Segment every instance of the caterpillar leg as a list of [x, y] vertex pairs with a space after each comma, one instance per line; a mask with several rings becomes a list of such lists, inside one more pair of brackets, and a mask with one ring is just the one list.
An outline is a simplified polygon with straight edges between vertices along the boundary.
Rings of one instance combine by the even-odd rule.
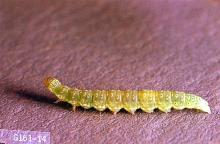
[[76, 106], [73, 106], [72, 109], [73, 112], [75, 112], [76, 108]]
[[110, 111], [113, 112], [114, 115], [118, 114], [117, 113], [118, 111], [119, 113], [120, 109], [113, 109], [109, 108]]
[[135, 114], [136, 109], [125, 109], [125, 110], [133, 115]]
[[63, 100], [58, 99], [53, 103], [57, 104], [64, 101], [61, 101]]
[[117, 113], [117, 111], [113, 112], [114, 115], [118, 114]]
[[134, 115], [136, 110], [132, 110], [130, 111], [129, 112], [133, 115]]
[[166, 113], [171, 112], [171, 108], [158, 108], [159, 110]]
[[150, 113], [154, 112], [154, 108], [152, 109], [147, 109], [141, 108], [143, 112]]

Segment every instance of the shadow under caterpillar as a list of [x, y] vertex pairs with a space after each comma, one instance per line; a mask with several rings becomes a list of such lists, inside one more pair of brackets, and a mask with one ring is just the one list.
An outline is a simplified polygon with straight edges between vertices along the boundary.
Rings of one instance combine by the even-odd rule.
[[77, 106], [81, 106], [86, 109], [93, 107], [99, 111], [102, 111], [108, 108], [111, 111], [115, 114], [122, 108], [129, 112], [133, 114], [138, 108], [145, 112], [151, 113], [157, 108], [162, 111], [167, 113], [171, 111], [171, 107], [177, 110], [181, 110], [185, 108], [192, 109], [196, 109], [204, 112], [211, 113], [210, 107], [208, 106], [208, 102], [200, 97], [192, 94], [188, 94], [183, 92], [171, 91], [164, 91], [142, 90], [82, 90], [75, 88], [71, 88], [67, 86], [63, 85], [56, 79], [52, 77], [49, 77], [44, 80], [44, 84], [46, 88], [47, 88], [58, 98], [57, 102], [62, 101], [66, 102], [72, 105], [74, 111]]

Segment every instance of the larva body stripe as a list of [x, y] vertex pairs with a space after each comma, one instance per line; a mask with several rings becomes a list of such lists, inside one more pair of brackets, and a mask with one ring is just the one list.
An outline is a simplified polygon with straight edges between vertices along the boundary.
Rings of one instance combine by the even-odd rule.
[[50, 77], [44, 80], [44, 84], [51, 92], [57, 96], [60, 101], [64, 101], [73, 105], [74, 110], [76, 106], [81, 106], [87, 109], [93, 107], [99, 111], [102, 111], [108, 108], [113, 112], [116, 113], [122, 108], [129, 112], [133, 114], [137, 109], [141, 109], [145, 112], [151, 113], [157, 108], [164, 112], [170, 112], [171, 108], [178, 109], [176, 110], [181, 110], [185, 108], [193, 109], [197, 109], [204, 112], [211, 113], [210, 109], [208, 105], [207, 101], [198, 96], [192, 94], [188, 94], [183, 92], [171, 91], [164, 91], [142, 90], [102, 90], [81, 90], [74, 88], [70, 88], [61, 84], [57, 79]]

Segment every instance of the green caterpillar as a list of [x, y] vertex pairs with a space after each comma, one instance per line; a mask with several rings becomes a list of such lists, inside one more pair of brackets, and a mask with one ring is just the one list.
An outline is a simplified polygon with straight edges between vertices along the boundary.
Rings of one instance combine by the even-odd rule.
[[70, 88], [66, 86], [61, 84], [58, 80], [52, 77], [49, 77], [44, 80], [44, 84], [46, 88], [54, 94], [55, 94], [59, 101], [63, 101], [68, 103], [72, 105], [74, 111], [77, 106], [80, 106], [86, 109], [93, 107], [99, 111], [102, 111], [108, 108], [111, 111], [115, 114], [122, 108], [131, 113], [134, 114], [137, 109], [141, 109], [145, 112], [151, 113], [157, 108], [165, 113], [170, 112], [171, 108], [173, 108], [177, 110], [181, 110], [185, 108], [192, 109], [196, 109], [204, 112], [211, 113], [210, 107], [208, 106], [208, 102], [200, 97], [192, 94], [188, 94], [183, 92], [171, 91], [164, 91], [142, 90], [86, 90], [82, 90], [75, 88]]

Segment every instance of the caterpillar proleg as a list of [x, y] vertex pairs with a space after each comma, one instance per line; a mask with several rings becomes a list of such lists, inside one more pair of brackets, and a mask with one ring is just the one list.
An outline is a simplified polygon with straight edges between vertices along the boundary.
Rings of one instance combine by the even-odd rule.
[[74, 111], [77, 106], [80, 106], [86, 109], [93, 107], [98, 111], [102, 111], [108, 108], [111, 111], [115, 114], [122, 108], [131, 113], [134, 114], [137, 109], [141, 109], [142, 111], [150, 113], [154, 111], [154, 109], [158, 109], [161, 111], [166, 113], [171, 111], [171, 107], [177, 110], [181, 110], [185, 108], [191, 109], [195, 109], [199, 110], [203, 112], [211, 113], [211, 111], [207, 101], [200, 97], [195, 95], [182, 92], [172, 91], [165, 91], [143, 90], [82, 90], [75, 88], [71, 88], [67, 86], [63, 85], [56, 79], [52, 77], [49, 77], [44, 80], [44, 84], [46, 88], [55, 95], [58, 99], [58, 101], [63, 101], [68, 103], [72, 105]]

